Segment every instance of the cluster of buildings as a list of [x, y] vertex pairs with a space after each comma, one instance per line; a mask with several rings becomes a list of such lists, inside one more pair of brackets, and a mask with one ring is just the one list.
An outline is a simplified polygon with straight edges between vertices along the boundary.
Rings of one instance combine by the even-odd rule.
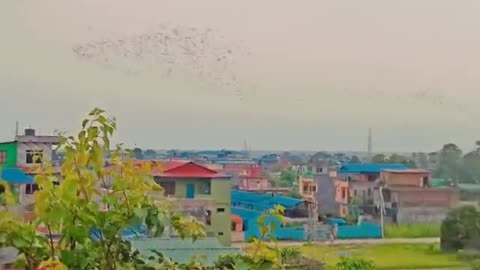
[[[166, 197], [174, 199], [177, 203], [178, 210], [196, 217], [206, 224], [208, 237], [216, 239], [223, 246], [230, 246], [233, 241], [243, 241], [256, 234], [256, 218], [277, 203], [287, 208], [287, 220], [298, 225], [278, 230], [279, 238], [298, 240], [313, 232], [297, 224], [301, 223], [316, 228], [318, 213], [329, 214], [334, 217], [346, 217], [359, 210], [364, 217], [376, 223], [381, 218], [386, 222], [408, 223], [417, 222], [439, 222], [449, 209], [457, 205], [459, 199], [457, 187], [432, 185], [432, 176], [430, 171], [422, 169], [410, 169], [400, 164], [345, 164], [341, 165], [324, 162], [293, 164], [276, 154], [266, 155], [256, 160], [245, 157], [241, 152], [206, 151], [194, 160], [180, 157], [170, 157], [163, 160], [141, 160], [137, 162], [161, 163], [162, 171], [152, 171], [155, 181], [164, 188]], [[27, 129], [23, 135], [17, 135], [13, 141], [0, 143], [0, 165], [2, 169], [1, 178], [12, 186], [18, 194], [20, 205], [30, 205], [33, 201], [33, 195], [38, 188], [33, 179], [35, 172], [32, 167], [46, 161], [57, 163], [54, 147], [60, 140], [55, 136], [38, 136], [33, 129]], [[272, 186], [272, 167], [290, 168], [297, 176], [294, 186], [285, 188]], [[295, 187], [301, 198], [293, 198], [286, 196]]]

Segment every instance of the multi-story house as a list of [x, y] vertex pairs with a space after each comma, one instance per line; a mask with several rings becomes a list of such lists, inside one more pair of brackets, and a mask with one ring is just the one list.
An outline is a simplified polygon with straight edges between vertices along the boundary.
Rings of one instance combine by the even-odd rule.
[[[17, 135], [13, 141], [0, 143], [0, 167], [9, 168], [16, 168], [20, 169], [25, 173], [29, 175], [35, 175], [34, 167], [45, 162], [52, 162], [52, 159], [55, 145], [59, 143], [59, 136], [40, 136], [36, 134], [34, 129], [26, 129], [24, 135]], [[27, 205], [33, 202], [33, 195], [38, 188], [38, 186], [34, 183], [29, 184], [24, 184], [19, 186], [19, 201], [20, 205]]]
[[354, 199], [361, 202], [363, 210], [368, 213], [373, 213], [375, 208], [373, 191], [377, 185], [377, 181], [380, 177], [380, 173], [384, 170], [392, 169], [393, 170], [406, 170], [408, 168], [402, 164], [385, 164], [347, 164], [340, 167], [338, 171], [337, 178], [335, 182], [336, 190], [336, 200], [339, 205], [339, 210], [340, 216], [346, 217], [349, 212], [349, 205]]
[[168, 161], [163, 164], [162, 172], [154, 173], [155, 181], [163, 187], [165, 191], [165, 196], [173, 199], [176, 204], [177, 210], [196, 217], [207, 225], [207, 234], [217, 237], [223, 245], [227, 246], [231, 245], [232, 216], [231, 218], [231, 186], [230, 177], [224, 174], [190, 161], [181, 160], [183, 161]]
[[248, 191], [258, 191], [267, 190], [272, 187], [270, 182], [268, 178], [264, 176], [263, 168], [255, 164], [253, 165], [231, 164], [225, 164], [222, 171], [226, 174], [232, 176], [232, 187], [236, 189]]
[[431, 188], [431, 171], [420, 169], [408, 169], [406, 170], [384, 170], [380, 173], [380, 177], [377, 182], [379, 188], [374, 190], [374, 204], [379, 208], [384, 208], [387, 218], [396, 223], [411, 223], [434, 222], [441, 222], [445, 217], [449, 209], [456, 206], [459, 199], [459, 195], [457, 189], [452, 187], [447, 187]]
[[312, 173], [309, 173], [299, 176], [298, 185], [298, 189], [300, 194], [304, 200], [316, 206], [318, 205], [318, 203], [316, 199], [316, 194], [318, 191], [318, 186]]

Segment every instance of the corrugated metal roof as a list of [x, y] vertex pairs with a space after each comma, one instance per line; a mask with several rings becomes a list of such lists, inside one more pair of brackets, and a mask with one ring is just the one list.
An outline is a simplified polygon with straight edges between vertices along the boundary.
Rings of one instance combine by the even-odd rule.
[[304, 200], [284, 196], [280, 195], [276, 196], [268, 195], [257, 193], [248, 192], [236, 190], [232, 190], [231, 193], [232, 203], [239, 203], [245, 205], [249, 204], [258, 208], [269, 209], [273, 208], [276, 205], [280, 205], [286, 208], [291, 208], [296, 206], [299, 204], [304, 202]]
[[17, 168], [3, 168], [1, 171], [1, 176], [0, 178], [8, 183], [13, 184], [30, 184], [35, 183], [33, 177], [27, 175], [21, 170]]
[[341, 166], [339, 170], [339, 173], [379, 173], [384, 170], [406, 170], [409, 168], [408, 167], [402, 164], [398, 164], [378, 163], [374, 163], [372, 164], [346, 164]]
[[216, 238], [212, 238], [200, 239], [194, 242], [191, 240], [184, 240], [177, 238], [168, 239], [156, 238], [146, 238], [144, 239], [135, 239], [131, 241], [133, 248], [138, 249], [141, 255], [147, 257], [155, 255], [152, 251], [153, 250], [157, 251], [177, 262], [182, 263], [188, 263], [192, 257], [200, 258], [205, 265], [212, 266], [217, 259], [221, 256], [240, 252], [240, 249], [232, 247], [223, 247]]

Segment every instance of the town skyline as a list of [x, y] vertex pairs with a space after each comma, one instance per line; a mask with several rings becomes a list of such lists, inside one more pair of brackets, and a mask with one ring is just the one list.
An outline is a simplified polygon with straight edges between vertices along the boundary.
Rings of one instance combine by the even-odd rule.
[[[344, 150], [366, 150], [368, 127], [373, 129], [374, 151], [436, 151], [445, 143], [455, 142], [463, 149], [472, 149], [480, 133], [474, 117], [480, 114], [477, 72], [480, 68], [478, 59], [479, 21], [473, 12], [480, 7], [476, 2], [460, 5], [430, 1], [388, 4], [381, 1], [366, 3], [330, 3], [326, 1], [306, 1], [302, 4], [280, 1], [224, 3], [220, 1], [205, 3], [146, 1], [141, 5], [109, 0], [101, 3], [91, 0], [73, 4], [55, 0], [39, 3], [29, 3], [25, 1], [5, 1], [0, 4], [0, 29], [4, 37], [0, 52], [0, 106], [2, 110], [0, 138], [10, 139], [17, 119], [23, 126], [30, 125], [41, 132], [76, 130], [74, 123], [92, 107], [102, 107], [119, 120], [119, 136], [115, 141], [147, 148], [198, 148], [206, 149], [241, 148], [245, 137], [253, 149]], [[173, 41], [165, 45], [166, 36]], [[263, 20], [268, 12], [269, 21]]]

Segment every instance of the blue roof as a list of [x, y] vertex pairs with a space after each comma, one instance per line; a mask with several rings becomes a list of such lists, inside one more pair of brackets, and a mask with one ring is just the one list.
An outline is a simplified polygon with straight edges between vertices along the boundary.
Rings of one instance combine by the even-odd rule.
[[232, 203], [239, 203], [243, 205], [250, 205], [255, 206], [262, 209], [271, 209], [276, 205], [280, 205], [286, 208], [291, 208], [301, 204], [304, 200], [294, 198], [280, 195], [279, 196], [275, 196], [257, 193], [235, 190], [231, 190], [231, 199]]
[[345, 164], [340, 167], [339, 172], [340, 173], [379, 173], [383, 170], [406, 170], [409, 168], [408, 167], [402, 164], [397, 164], [379, 163], [375, 163], [373, 164]]
[[33, 178], [33, 177], [27, 175], [21, 170], [17, 168], [3, 168], [1, 171], [1, 180], [2, 180], [10, 184], [30, 184], [35, 182]]

